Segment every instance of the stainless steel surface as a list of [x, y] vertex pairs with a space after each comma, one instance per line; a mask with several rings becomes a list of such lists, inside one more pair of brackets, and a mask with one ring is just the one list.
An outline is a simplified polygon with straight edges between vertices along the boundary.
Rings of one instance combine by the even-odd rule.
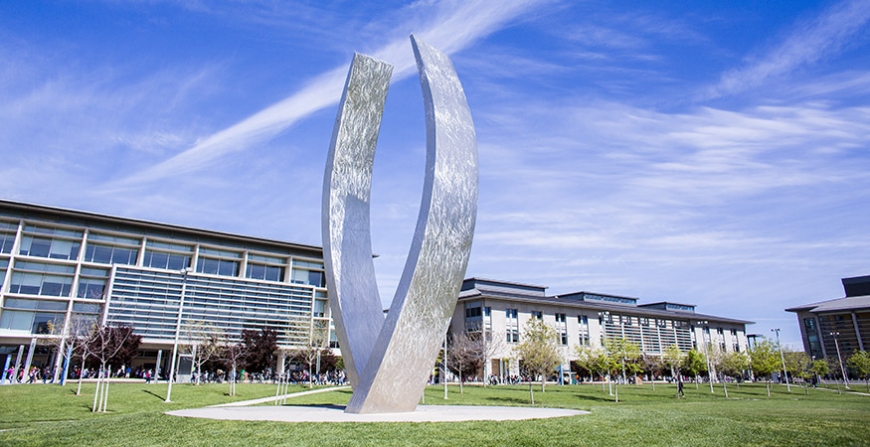
[[356, 53], [350, 68], [332, 137], [325, 171], [322, 210], [322, 232], [326, 275], [332, 313], [349, 381], [355, 386], [358, 382], [384, 321], [372, 258], [370, 220], [370, 195], [373, 163], [380, 124], [393, 66]]
[[[386, 88], [382, 81], [383, 68], [360, 56], [355, 57], [336, 124], [325, 176], [323, 218], [324, 254], [330, 298], [342, 350], [355, 389], [346, 411], [352, 413], [381, 413], [414, 411], [425, 387], [454, 309], [469, 258], [476, 217], [478, 183], [476, 138], [472, 120], [461, 85], [449, 57], [411, 36], [423, 92], [427, 132], [427, 159], [422, 200], [417, 225], [404, 272], [386, 320], [381, 316], [371, 257], [369, 217], [369, 197], [372, 161]], [[377, 333], [377, 340], [370, 346], [372, 333]]]

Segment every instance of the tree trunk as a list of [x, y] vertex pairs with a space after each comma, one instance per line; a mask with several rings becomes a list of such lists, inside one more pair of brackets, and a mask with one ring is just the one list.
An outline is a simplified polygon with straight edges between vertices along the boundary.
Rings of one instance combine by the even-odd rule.
[[77, 396], [81, 394], [82, 379], [84, 371], [85, 365], [84, 360], [83, 360], [80, 368], [78, 382], [77, 388], [76, 395]]
[[768, 379], [767, 383], [766, 381], [767, 387], [767, 396], [769, 397], [771, 396], [770, 389], [770, 380]]
[[533, 382], [530, 378], [529, 382], [530, 398], [531, 405], [534, 405], [533, 385]]
[[541, 381], [542, 389], [542, 393], [546, 392], [545, 391], [546, 377], [546, 375], [542, 375], [542, 383]]

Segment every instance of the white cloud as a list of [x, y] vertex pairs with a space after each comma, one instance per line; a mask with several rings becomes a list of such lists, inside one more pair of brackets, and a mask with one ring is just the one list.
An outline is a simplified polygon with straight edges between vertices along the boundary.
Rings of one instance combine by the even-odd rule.
[[[227, 154], [247, 150], [253, 145], [270, 138], [315, 112], [335, 103], [339, 100], [347, 71], [347, 67], [339, 67], [317, 77], [299, 92], [227, 128], [206, 137], [187, 150], [124, 180], [123, 184], [146, 182], [170, 176], [199, 170], [214, 160]], [[436, 19], [426, 23], [405, 23], [405, 29], [421, 28], [416, 34], [430, 44], [449, 54], [458, 51], [493, 31], [540, 1], [536, 0], [492, 3], [484, 1], [464, 2], [447, 2], [436, 4], [432, 12]], [[394, 64], [394, 81], [412, 74], [414, 64], [407, 36], [393, 40], [374, 52], [372, 56]]]
[[870, 20], [870, 3], [866, 0], [845, 0], [832, 7], [815, 20], [799, 24], [780, 44], [775, 46], [762, 56], [749, 62], [744, 67], [726, 72], [717, 84], [706, 91], [703, 96], [708, 99], [741, 92], [761, 85], [769, 79], [785, 75], [803, 66], [811, 65], [822, 59], [838, 54], [845, 49]]

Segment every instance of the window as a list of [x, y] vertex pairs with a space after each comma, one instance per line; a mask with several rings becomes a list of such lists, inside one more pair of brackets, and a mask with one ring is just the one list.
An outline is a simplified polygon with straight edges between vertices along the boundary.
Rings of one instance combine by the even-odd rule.
[[18, 223], [0, 221], [0, 253], [11, 253], [15, 240], [18, 227]]
[[15, 238], [15, 233], [0, 233], [0, 253], [7, 253], [5, 254], [11, 253], [14, 244]]
[[505, 309], [506, 323], [506, 339], [507, 343], [518, 343], [519, 339], [518, 314], [517, 309]]
[[314, 300], [314, 307], [313, 311], [314, 317], [323, 317], [325, 316], [325, 312], [326, 306], [327, 301], [323, 300], [316, 300], [318, 299]]
[[149, 239], [146, 243], [146, 247], [164, 250], [169, 251], [191, 253], [194, 251], [192, 246], [188, 245], [157, 241]]
[[96, 299], [102, 299], [107, 280], [99, 278], [88, 278], [82, 277], [80, 278], [76, 296], [79, 298]]
[[306, 284], [318, 287], [325, 287], [325, 276], [323, 270], [323, 262], [316, 262], [293, 259], [293, 268], [291, 274], [291, 282], [297, 284]]
[[216, 249], [212, 248], [204, 247], [200, 247], [200, 254], [208, 255], [212, 255], [218, 257], [224, 258], [241, 259], [242, 257], [242, 253], [234, 251]]
[[531, 318], [538, 319], [536, 320], [541, 320], [543, 319], [542, 312], [540, 311], [534, 311], [534, 310], [530, 312]]
[[42, 257], [57, 259], [77, 259], [81, 244], [79, 241], [30, 236], [23, 236], [19, 253], [22, 255]]
[[85, 257], [85, 262], [91, 262], [109, 264], [113, 264], [136, 265], [138, 254], [138, 249], [133, 248], [94, 244], [89, 243], [86, 248]]
[[28, 331], [32, 334], [46, 334], [50, 332], [49, 327], [49, 323], [58, 326], [62, 325], [65, 317], [64, 313], [48, 313], [24, 311], [15, 311], [5, 310], [0, 317], [0, 329], [15, 331]]
[[578, 326], [579, 344], [582, 346], [589, 346], [589, 338], [588, 317], [584, 315], [578, 315]]
[[480, 307], [474, 307], [472, 308], [466, 308], [465, 311], [466, 318], [468, 319], [481, 317], [482, 315], [482, 311]]
[[283, 281], [284, 277], [284, 267], [249, 263], [246, 269], [246, 278], [257, 279], [272, 281]]
[[324, 287], [325, 285], [323, 272], [310, 270], [303, 270], [294, 268], [292, 271], [292, 277], [291, 282], [298, 284], [306, 284], [318, 287]]
[[200, 257], [197, 266], [197, 272], [201, 273], [225, 276], [238, 276], [239, 266], [239, 262], [231, 260], [210, 258]]
[[185, 254], [181, 254], [165, 252], [160, 252], [146, 249], [144, 256], [144, 261], [143, 266], [148, 267], [175, 270], [179, 271], [190, 266], [191, 255]]
[[98, 314], [101, 312], [102, 306], [98, 304], [82, 303], [73, 303], [73, 312], [80, 313], [94, 314]]
[[9, 293], [15, 293], [35, 295], [56, 296], [69, 296], [71, 291], [72, 277], [56, 275], [35, 273], [13, 272]]
[[556, 313], [555, 316], [556, 322], [559, 323], [566, 323], [566, 314], [562, 313]]
[[1, 289], [5, 278], [5, 276], [9, 261], [4, 259], [0, 259], [0, 287]]
[[0, 318], [0, 329], [19, 331], [28, 331], [33, 334], [51, 333], [49, 323], [58, 326], [63, 325], [67, 303], [55, 301], [7, 298], [4, 304], [4, 310]]

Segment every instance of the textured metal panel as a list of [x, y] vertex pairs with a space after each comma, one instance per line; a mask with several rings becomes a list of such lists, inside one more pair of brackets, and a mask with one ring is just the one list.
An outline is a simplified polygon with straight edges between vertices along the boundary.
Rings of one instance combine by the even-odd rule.
[[383, 324], [384, 318], [376, 282], [372, 257], [369, 207], [373, 162], [380, 124], [393, 66], [363, 55], [356, 54], [351, 65], [337, 116], [329, 150], [324, 181], [322, 212], [322, 231], [326, 275], [332, 313], [349, 380], [352, 385], [357, 384]]
[[335, 128], [324, 182], [323, 223], [324, 251], [330, 299], [343, 354], [355, 390], [345, 411], [353, 413], [409, 412], [415, 410], [427, 382], [454, 310], [469, 258], [476, 217], [478, 183], [476, 138], [471, 115], [460, 83], [449, 57], [411, 36], [423, 92], [427, 132], [427, 159], [422, 200], [417, 225], [404, 272], [386, 320], [381, 316], [371, 257], [369, 218], [369, 197], [372, 161], [383, 104], [382, 96], [372, 93], [381, 90], [386, 94], [382, 68], [367, 58], [355, 56]]

